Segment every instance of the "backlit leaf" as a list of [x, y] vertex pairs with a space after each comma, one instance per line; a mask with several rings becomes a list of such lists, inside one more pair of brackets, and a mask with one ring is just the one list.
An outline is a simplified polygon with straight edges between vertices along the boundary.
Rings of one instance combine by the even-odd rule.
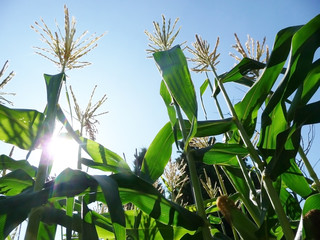
[[0, 104], [0, 140], [5, 142], [10, 143], [20, 148], [28, 150], [33, 147], [34, 142], [36, 138], [41, 125], [44, 118], [43, 114], [35, 110], [19, 109], [11, 109], [4, 106]]

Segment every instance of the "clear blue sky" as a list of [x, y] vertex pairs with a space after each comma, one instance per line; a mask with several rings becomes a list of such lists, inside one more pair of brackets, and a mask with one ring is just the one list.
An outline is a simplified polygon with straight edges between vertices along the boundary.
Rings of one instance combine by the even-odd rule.
[[[1, 67], [6, 60], [11, 61], [7, 73], [13, 69], [17, 76], [5, 87], [4, 92], [16, 92], [16, 96], [8, 98], [14, 102], [14, 108], [25, 108], [43, 110], [46, 102], [46, 94], [43, 73], [54, 74], [59, 72], [52, 63], [35, 54], [31, 46], [45, 46], [39, 41], [39, 36], [29, 26], [42, 17], [51, 29], [55, 29], [54, 19], [63, 29], [63, 5], [67, 4], [70, 15], [76, 17], [78, 35], [87, 29], [91, 33], [107, 33], [99, 42], [99, 46], [83, 59], [92, 62], [92, 66], [67, 72], [69, 77], [67, 81], [71, 84], [82, 108], [85, 108], [94, 85], [98, 84], [95, 101], [105, 93], [109, 98], [101, 110], [110, 112], [99, 118], [97, 141], [120, 155], [125, 154], [128, 160], [132, 160], [135, 148], [148, 147], [157, 133], [168, 120], [166, 110], [159, 93], [161, 77], [152, 59], [147, 59], [145, 50], [148, 42], [143, 30], [153, 31], [152, 21], [161, 22], [161, 14], [173, 20], [178, 17], [181, 30], [176, 43], [186, 41], [189, 46], [195, 39], [195, 34], [199, 34], [213, 46], [219, 35], [220, 43], [218, 50], [221, 54], [220, 63], [217, 67], [219, 74], [229, 70], [236, 62], [228, 55], [232, 50], [231, 45], [235, 44], [233, 34], [236, 33], [244, 43], [248, 33], [256, 40], [262, 40], [266, 35], [268, 44], [271, 49], [276, 33], [281, 29], [289, 26], [304, 24], [320, 13], [320, 4], [318, 0], [273, 0], [269, 1], [253, 0], [241, 1], [237, 0], [221, 1], [217, 0], [197, 1], [173, 0], [155, 1], [151, 0], [129, 1], [94, 0], [90, 1], [77, 0], [69, 1], [57, 0], [53, 1], [43, 0], [21, 1], [15, 0], [2, 0], [0, 4], [0, 27], [1, 31], [0, 58]], [[200, 86], [205, 76], [192, 73], [198, 95]], [[218, 118], [215, 109], [208, 109], [209, 118]], [[237, 94], [242, 93], [232, 88], [229, 93], [234, 94], [233, 100], [238, 101]], [[65, 95], [61, 94], [61, 102], [66, 110]], [[199, 110], [199, 117], [203, 118], [202, 110]], [[0, 149], [8, 149], [2, 143]]]

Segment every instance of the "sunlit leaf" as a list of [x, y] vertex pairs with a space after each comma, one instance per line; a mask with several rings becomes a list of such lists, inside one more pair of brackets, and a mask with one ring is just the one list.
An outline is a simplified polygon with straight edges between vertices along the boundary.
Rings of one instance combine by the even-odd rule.
[[82, 159], [82, 163], [90, 167], [99, 169], [105, 171], [110, 171], [115, 173], [131, 171], [130, 168], [126, 162], [117, 154], [106, 148], [100, 144], [92, 140], [82, 137], [80, 137], [81, 142], [82, 140], [81, 146], [90, 156], [93, 160], [91, 161], [87, 159]]
[[180, 226], [185, 228], [189, 230], [196, 230], [203, 225], [203, 221], [201, 217], [194, 213], [190, 212], [181, 206], [169, 201], [155, 189], [152, 185], [132, 174], [116, 174], [109, 176], [116, 181], [119, 187], [120, 197], [123, 204], [130, 202], [137, 206], [140, 209], [151, 217], [165, 224], [176, 226]]
[[135, 240], [142, 239], [159, 240], [163, 239], [164, 240], [169, 239], [176, 240], [180, 240], [182, 236], [188, 233], [193, 234], [194, 232], [181, 227], [166, 225], [159, 222], [152, 218], [147, 214], [141, 211], [137, 210], [128, 210], [125, 212], [126, 216], [127, 236]]
[[26, 219], [30, 211], [34, 207], [36, 207], [46, 203], [49, 195], [49, 191], [48, 189], [37, 192], [33, 192], [31, 188], [22, 193], [14, 196], [7, 196], [9, 197], [1, 196], [0, 199], [0, 218], [2, 221], [1, 227], [3, 228], [1, 232], [3, 234], [4, 238], [8, 236], [11, 232], [14, 229], [23, 221]]
[[308, 197], [312, 192], [312, 189], [311, 189], [309, 184], [299, 168], [295, 162], [295, 158], [291, 160], [291, 165], [289, 169], [281, 175], [281, 178], [287, 187], [304, 198]]
[[29, 176], [33, 177], [35, 176], [36, 168], [32, 166], [31, 166], [29, 162], [25, 160], [15, 160], [5, 155], [0, 155], [0, 169], [4, 170], [7, 169], [12, 171], [20, 169], [23, 169]]
[[246, 94], [242, 101], [235, 105], [235, 109], [239, 118], [245, 127], [250, 137], [252, 135], [255, 128], [255, 126], [258, 110], [263, 103], [266, 99], [273, 85], [282, 71], [284, 65], [287, 59], [290, 50], [291, 44], [291, 40], [294, 33], [301, 27], [290, 27], [280, 31], [277, 35], [275, 41], [271, 55], [265, 69], [259, 78]]
[[126, 239], [125, 218], [124, 212], [122, 207], [122, 203], [119, 194], [119, 192], [117, 184], [113, 179], [107, 176], [93, 176], [93, 178], [97, 181], [101, 188], [103, 192], [106, 203], [108, 207], [112, 222], [116, 239], [120, 240], [124, 240]]
[[[246, 78], [246, 74], [253, 70], [260, 69], [262, 69], [267, 65], [265, 64], [249, 58], [243, 58], [235, 67], [228, 72], [223, 74], [219, 76], [222, 82], [235, 82], [244, 85], [248, 87], [251, 87], [255, 82], [254, 80], [247, 77]], [[216, 96], [220, 93], [220, 89], [216, 84], [212, 95]]]
[[242, 146], [238, 144], [231, 144], [215, 143], [209, 151], [205, 153], [203, 158], [203, 162], [207, 164], [213, 164], [231, 166], [239, 167], [238, 161], [237, 160], [237, 156], [242, 157], [243, 157], [248, 154], [248, 153], [247, 149]]
[[157, 52], [153, 55], [161, 73], [169, 92], [185, 113], [187, 116], [190, 122], [192, 122], [193, 118], [197, 116], [197, 104], [195, 92], [193, 84], [190, 75], [186, 59], [179, 45], [177, 45], [171, 49], [166, 51]]
[[24, 170], [20, 169], [19, 169], [12, 172], [11, 172], [0, 178], [0, 194], [4, 194], [7, 196], [12, 196], [16, 195], [29, 188], [33, 186], [34, 181]]
[[33, 145], [36, 138], [41, 125], [44, 118], [43, 114], [35, 110], [19, 109], [11, 109], [4, 106], [0, 104], [0, 140], [5, 142], [10, 143], [23, 149], [29, 150]]
[[57, 112], [57, 116], [60, 121], [66, 128], [68, 132], [73, 138], [82, 148], [84, 150], [89, 154], [92, 160], [84, 158], [81, 159], [82, 164], [84, 164], [92, 168], [101, 169], [99, 170], [115, 172], [131, 171], [128, 165], [120, 156], [96, 142], [92, 140], [83, 137], [79, 137], [79, 135], [75, 132], [65, 116], [63, 112], [59, 106]]
[[[146, 154], [143, 161], [141, 171], [142, 177], [149, 182], [153, 182], [161, 176], [163, 172], [165, 167], [169, 160], [171, 156], [172, 150], [172, 145], [175, 141], [173, 133], [170, 122], [169, 122], [160, 130], [150, 145]], [[195, 137], [201, 137], [218, 135], [226, 132], [231, 130], [235, 128], [234, 122], [232, 118], [227, 118], [229, 119], [206, 121], [198, 121], [197, 128]], [[185, 125], [188, 131], [191, 125], [188, 121], [185, 120]], [[179, 130], [177, 133], [177, 138], [181, 140], [181, 134]]]

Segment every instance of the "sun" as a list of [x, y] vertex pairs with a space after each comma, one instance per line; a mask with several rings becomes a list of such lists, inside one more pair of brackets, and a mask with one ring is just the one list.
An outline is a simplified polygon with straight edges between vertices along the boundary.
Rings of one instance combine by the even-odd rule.
[[49, 150], [53, 157], [53, 164], [51, 172], [52, 175], [57, 175], [65, 169], [68, 168], [76, 169], [77, 167], [78, 151], [78, 144], [71, 138], [65, 133], [61, 133], [59, 134], [54, 134], [54, 135], [50, 141], [49, 146]]

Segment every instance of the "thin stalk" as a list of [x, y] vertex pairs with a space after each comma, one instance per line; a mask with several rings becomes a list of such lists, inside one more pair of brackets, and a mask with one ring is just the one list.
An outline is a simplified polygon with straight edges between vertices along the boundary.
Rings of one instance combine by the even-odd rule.
[[[218, 178], [219, 183], [222, 189], [222, 191], [223, 195], [227, 196], [228, 194], [227, 190], [224, 183], [217, 166], [215, 163], [214, 165], [213, 165]], [[231, 225], [233, 234], [235, 240], [239, 239], [238, 238], [237, 232], [236, 231], [233, 225], [232, 227]], [[227, 235], [225, 229], [223, 221], [221, 222], [222, 232], [226, 235]]]
[[[228, 95], [225, 89], [221, 80], [216, 73], [211, 63], [212, 71], [217, 79], [218, 85], [223, 95], [236, 124], [240, 135], [247, 148], [252, 159], [257, 165], [260, 171], [263, 172], [264, 168], [264, 164], [260, 158], [244, 128], [237, 115]], [[280, 200], [272, 184], [271, 179], [267, 176], [263, 176], [263, 181], [268, 195], [274, 209], [277, 215], [284, 234], [287, 240], [295, 239], [290, 226], [290, 224], [285, 213]]]
[[285, 237], [288, 240], [292, 240], [294, 239], [294, 235], [289, 223], [288, 219], [285, 213], [281, 203], [278, 195], [275, 189], [272, 184], [272, 180], [268, 177], [267, 176], [263, 176], [263, 182], [265, 187], [267, 191], [266, 191], [269, 197], [271, 203], [277, 215]]
[[[193, 156], [187, 147], [187, 151], [185, 153], [189, 168], [190, 177], [192, 188], [194, 198], [197, 210], [200, 217], [204, 220], [205, 224], [202, 228], [203, 239], [206, 240], [212, 239], [212, 237], [210, 231], [209, 225], [205, 211], [202, 195], [200, 186], [200, 182], [197, 174], [195, 162]], [[187, 144], [187, 133], [186, 129], [179, 105], [174, 101], [174, 103], [177, 113], [181, 131], [183, 139], [184, 144]]]
[[[253, 195], [257, 198], [257, 193], [253, 183], [250, 178], [248, 172], [244, 163], [240, 158], [241, 157], [237, 156], [237, 160], [238, 162], [245, 179], [248, 186]], [[259, 218], [251, 208], [249, 204], [247, 204], [247, 201], [244, 201], [245, 204], [250, 214], [254, 220], [256, 224], [260, 227], [260, 222]], [[215, 104], [217, 108], [221, 119], [224, 119], [223, 113], [219, 102], [216, 97], [217, 96], [213, 96], [215, 103]], [[225, 134], [226, 139], [230, 139], [231, 137], [230, 131]], [[209, 81], [209, 85], [212, 92], [213, 95], [213, 88], [211, 82]], [[214, 72], [216, 76], [217, 78], [217, 74]], [[209, 79], [208, 74], [207, 77]]]
[[[52, 163], [52, 156], [49, 150], [49, 142], [52, 138], [55, 127], [56, 109], [51, 112], [47, 111], [47, 116], [48, 122], [44, 121], [45, 127], [47, 130], [46, 134], [43, 138], [42, 145], [43, 143], [43, 148], [37, 173], [36, 178], [34, 185], [34, 192], [40, 191], [43, 187], [48, 176], [49, 167]], [[25, 237], [25, 240], [31, 240], [36, 239], [38, 232], [42, 211], [41, 206], [36, 208], [32, 208], [29, 215], [29, 219]], [[58, 101], [60, 95], [62, 83], [61, 81], [58, 91], [58, 95], [57, 100]], [[63, 69], [61, 73], [65, 72], [63, 67]]]
[[300, 145], [298, 151], [308, 171], [310, 176], [314, 181], [315, 182], [317, 191], [320, 192], [320, 182], [318, 177], [310, 163], [306, 155], [301, 146]]
[[228, 194], [223, 180], [218, 169], [217, 165], [215, 164], [213, 164], [213, 166], [217, 175], [219, 183], [222, 189], [222, 193], [225, 195], [226, 195]]

